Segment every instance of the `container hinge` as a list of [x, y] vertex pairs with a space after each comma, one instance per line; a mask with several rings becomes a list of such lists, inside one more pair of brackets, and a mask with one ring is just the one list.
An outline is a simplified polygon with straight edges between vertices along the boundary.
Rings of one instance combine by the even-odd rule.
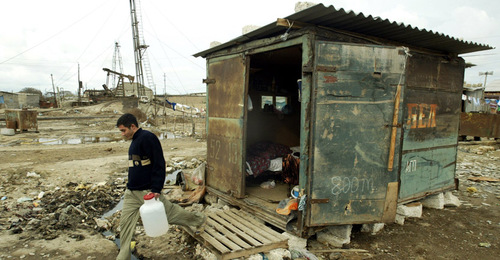
[[335, 66], [331, 67], [333, 66], [317, 66], [316, 69], [316, 71], [327, 72], [336, 72], [337, 68]]
[[312, 73], [313, 71], [313, 67], [309, 65], [306, 65], [302, 67], [302, 73], [305, 74]]
[[327, 198], [325, 199], [311, 199], [310, 202], [312, 204], [318, 204], [329, 203], [329, 199]]
[[208, 84], [215, 84], [216, 82], [216, 80], [214, 79], [203, 79], [203, 83]]

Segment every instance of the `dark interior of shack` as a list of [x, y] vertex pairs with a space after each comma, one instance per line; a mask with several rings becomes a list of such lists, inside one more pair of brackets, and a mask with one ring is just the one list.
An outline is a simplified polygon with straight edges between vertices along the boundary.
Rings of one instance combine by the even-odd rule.
[[[266, 200], [275, 202], [290, 196], [291, 189], [298, 184], [300, 143], [301, 101], [301, 95], [300, 91], [302, 71], [302, 50], [300, 45], [257, 54], [250, 56], [250, 69], [248, 94], [249, 98], [247, 115], [246, 144], [246, 181], [247, 193], [263, 194], [261, 189], [269, 189]], [[274, 185], [271, 192], [270, 185]], [[270, 199], [273, 195], [276, 199]]]

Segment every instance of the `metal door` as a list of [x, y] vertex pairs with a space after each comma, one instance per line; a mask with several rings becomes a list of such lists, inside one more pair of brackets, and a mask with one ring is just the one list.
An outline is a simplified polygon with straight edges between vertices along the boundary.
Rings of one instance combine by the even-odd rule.
[[406, 57], [402, 48], [335, 43], [320, 41], [315, 44], [315, 63], [312, 86], [316, 88], [312, 95], [312, 115], [311, 161], [309, 177], [307, 226], [320, 226], [330, 224], [349, 224], [388, 221], [394, 218], [397, 201], [400, 139], [401, 131], [398, 127], [402, 117], [399, 111], [402, 106], [399, 101], [403, 92], [401, 88]]
[[247, 79], [246, 75], [248, 63], [244, 55], [235, 55], [217, 59], [209, 59], [208, 64], [207, 93], [208, 97], [207, 146], [207, 168], [206, 183], [207, 185], [220, 191], [229, 193], [238, 198], [244, 197], [244, 158], [245, 154], [243, 150], [244, 144], [244, 129], [246, 100], [245, 98], [247, 94], [246, 89]]
[[404, 103], [404, 117], [403, 122], [404, 128], [401, 165], [399, 202], [408, 201], [420, 198], [429, 194], [455, 188], [455, 172], [461, 104], [462, 88], [465, 64], [463, 60], [450, 60], [437, 56], [432, 56], [414, 53], [408, 62]]

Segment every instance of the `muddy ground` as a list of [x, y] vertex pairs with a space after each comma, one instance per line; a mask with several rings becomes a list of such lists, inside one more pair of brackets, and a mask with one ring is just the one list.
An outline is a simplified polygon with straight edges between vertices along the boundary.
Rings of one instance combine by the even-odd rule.
[[[39, 133], [29, 131], [10, 136], [0, 136], [0, 242], [0, 259], [114, 259], [118, 251], [116, 237], [119, 233], [116, 229], [120, 211], [114, 209], [123, 194], [127, 172], [127, 154], [129, 142], [123, 141], [115, 126], [116, 119], [126, 110], [119, 101], [81, 108], [39, 109]], [[424, 208], [422, 218], [406, 218], [404, 225], [389, 224], [376, 234], [364, 233], [355, 225], [349, 242], [341, 251], [321, 244], [313, 237], [308, 240], [308, 250], [321, 259], [498, 259], [500, 252], [500, 144], [494, 140], [485, 140], [478, 142], [471, 141], [459, 143], [457, 175], [460, 181], [459, 190], [452, 193], [463, 203], [458, 207], [448, 207], [441, 210]], [[187, 120], [185, 125], [175, 122], [177, 129], [172, 129], [173, 122], [159, 122], [147, 123], [141, 126], [160, 135], [166, 161], [170, 171], [180, 169], [188, 175], [206, 158], [206, 142], [202, 127], [196, 126], [195, 135], [191, 137], [192, 122]], [[146, 236], [139, 226], [136, 236], [136, 257], [146, 259], [202, 259], [208, 252], [185, 232], [173, 225], [168, 234], [155, 239]], [[194, 204], [188, 210], [201, 210], [206, 204]], [[139, 109], [144, 112], [151, 109], [143, 105]], [[468, 180], [472, 177], [488, 177], [478, 180]], [[0, 122], [0, 127], [5, 127], [5, 122]]]

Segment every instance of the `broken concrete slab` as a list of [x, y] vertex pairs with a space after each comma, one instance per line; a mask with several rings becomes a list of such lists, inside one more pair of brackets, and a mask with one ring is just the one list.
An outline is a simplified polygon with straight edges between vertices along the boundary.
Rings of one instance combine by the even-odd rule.
[[405, 217], [405, 216], [397, 214], [396, 213], [395, 222], [395, 223], [400, 225], [404, 225]]
[[0, 129], [1, 134], [7, 136], [14, 136], [15, 134], [15, 129], [5, 128], [1, 128], [3, 129]]
[[317, 241], [326, 244], [336, 247], [340, 248], [341, 247], [345, 244], [349, 244], [350, 242], [350, 238], [352, 229], [352, 225], [341, 225], [339, 226], [332, 226], [325, 229], [317, 233]]
[[380, 231], [384, 228], [385, 224], [383, 223], [373, 223], [371, 224], [363, 224], [361, 230], [361, 232], [370, 233], [373, 235], [377, 234]]
[[397, 210], [397, 214], [401, 215], [405, 217], [409, 217], [420, 218], [422, 215], [422, 203], [418, 202], [414, 202], [416, 203], [411, 203], [404, 205], [398, 205]]
[[307, 239], [296, 236], [287, 232], [283, 232], [282, 235], [288, 238], [288, 246], [289, 250], [296, 249], [294, 250], [299, 250], [306, 249], [307, 245]]
[[444, 206], [447, 207], [457, 207], [461, 206], [461, 202], [458, 198], [457, 196], [453, 195], [454, 194], [450, 191], [448, 191], [444, 193]]
[[433, 195], [421, 200], [423, 207], [437, 209], [444, 209], [444, 197], [443, 193], [438, 193], [440, 194]]

